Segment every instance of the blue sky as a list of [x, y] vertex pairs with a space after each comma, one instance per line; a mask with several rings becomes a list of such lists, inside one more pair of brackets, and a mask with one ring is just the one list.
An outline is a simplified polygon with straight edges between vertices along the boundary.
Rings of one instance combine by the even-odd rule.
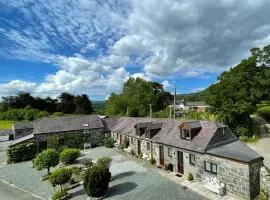
[[12, 95], [20, 91], [28, 91], [37, 96], [48, 96], [55, 97], [64, 91], [76, 94], [86, 93], [94, 100], [102, 100], [109, 96], [111, 92], [119, 93], [124, 82], [130, 77], [139, 77], [149, 80], [157, 81], [163, 84], [167, 90], [172, 91], [175, 83], [178, 93], [188, 93], [201, 90], [215, 82], [218, 75], [249, 55], [249, 49], [256, 46], [260, 47], [270, 43], [270, 5], [268, 0], [208, 0], [204, 1], [196, 0], [163, 0], [159, 1], [151, 0], [144, 1], [134, 0], [97, 1], [93, 0], [55, 0], [50, 2], [34, 0], [24, 0], [18, 1], [0, 0], [0, 96]]

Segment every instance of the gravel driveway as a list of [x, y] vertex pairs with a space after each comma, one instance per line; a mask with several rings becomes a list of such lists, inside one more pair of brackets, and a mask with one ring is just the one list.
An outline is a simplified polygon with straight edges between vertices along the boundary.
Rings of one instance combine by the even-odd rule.
[[[92, 158], [95, 160], [102, 157], [107, 156], [111, 157], [113, 160], [110, 169], [113, 179], [110, 183], [109, 187], [108, 196], [106, 199], [117, 200], [158, 200], [201, 199], [205, 199], [205, 198], [196, 193], [182, 187], [153, 171], [143, 163], [121, 153], [114, 149], [109, 149], [102, 147], [84, 151], [86, 157]], [[53, 191], [52, 186], [46, 181], [41, 181], [40, 178], [43, 174], [46, 174], [46, 170], [40, 171], [40, 172], [32, 168], [32, 162], [22, 162], [22, 163], [7, 165], [0, 165], [0, 178], [19, 187], [45, 199], [49, 198]], [[71, 199], [76, 200], [83, 200], [88, 199], [81, 186], [70, 191], [73, 194]]]
[[[125, 156], [113, 149], [108, 149], [101, 147], [87, 151], [86, 156], [92, 158], [96, 159], [105, 156], [110, 156], [113, 160], [110, 169], [113, 179], [110, 183], [107, 199], [116, 200], [178, 200], [182, 199], [188, 200], [201, 199], [205, 199], [205, 198], [196, 193], [189, 190], [185, 190], [181, 187], [175, 183], [163, 177], [149, 169], [141, 163], [129, 157]], [[74, 194], [72, 199], [77, 200], [85, 200], [86, 198], [81, 187], [73, 190]]]

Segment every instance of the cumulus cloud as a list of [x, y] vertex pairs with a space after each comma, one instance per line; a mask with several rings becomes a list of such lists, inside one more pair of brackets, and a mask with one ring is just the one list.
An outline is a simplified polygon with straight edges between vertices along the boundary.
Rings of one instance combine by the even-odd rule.
[[128, 1], [122, 0], [101, 2], [93, 0], [83, 0], [67, 2], [63, 0], [58, 0], [48, 3], [40, 1], [28, 0], [17, 1], [1, 0], [0, 8], [5, 6], [5, 10], [16, 13], [16, 17], [10, 19], [3, 15], [0, 22], [0, 57], [39, 62], [45, 62], [56, 66], [58, 70], [56, 73], [47, 75], [43, 83], [30, 86], [35, 88], [36, 93], [53, 95], [63, 91], [67, 91], [80, 93], [84, 92], [94, 96], [104, 97], [112, 92], [120, 92], [122, 83], [129, 77], [140, 77], [146, 80], [164, 80], [163, 85], [168, 88], [170, 87], [169, 77], [201, 77], [221, 72], [248, 55], [248, 49], [258, 45], [262, 46], [270, 43], [270, 5], [268, 0], [260, 0], [254, 1], [248, 0], [209, 0], [205, 1], [193, 0], [162, 0], [158, 3], [154, 0], [141, 1], [137, 0]]
[[36, 85], [36, 83], [29, 82], [18, 80], [14, 80], [7, 83], [1, 84], [0, 85], [0, 96], [5, 96], [17, 93], [21, 91], [30, 92], [31, 92], [35, 89]]

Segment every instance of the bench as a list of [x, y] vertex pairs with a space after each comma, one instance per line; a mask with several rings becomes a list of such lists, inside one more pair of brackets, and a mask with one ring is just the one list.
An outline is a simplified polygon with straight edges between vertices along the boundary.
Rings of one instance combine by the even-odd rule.
[[206, 178], [206, 179], [202, 181], [203, 186], [207, 189], [215, 193], [216, 193], [221, 196], [225, 195], [225, 184], [220, 182], [217, 178]]
[[128, 153], [132, 152], [131, 151], [131, 148], [129, 147], [127, 148], [125, 148], [122, 150]]

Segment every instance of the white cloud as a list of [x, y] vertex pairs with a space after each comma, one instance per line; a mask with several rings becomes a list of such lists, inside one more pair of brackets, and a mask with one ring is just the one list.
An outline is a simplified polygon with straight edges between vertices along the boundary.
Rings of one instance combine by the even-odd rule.
[[171, 91], [173, 90], [174, 86], [172, 83], [167, 80], [164, 80], [162, 83], [164, 90]]
[[205, 87], [199, 87], [201, 88], [196, 88], [189, 91], [192, 93], [194, 93], [202, 91], [206, 89]]
[[20, 91], [31, 92], [35, 89], [36, 85], [36, 83], [29, 82], [18, 80], [14, 80], [7, 83], [1, 84], [0, 85], [0, 96], [5, 96], [14, 94], [20, 92]]

